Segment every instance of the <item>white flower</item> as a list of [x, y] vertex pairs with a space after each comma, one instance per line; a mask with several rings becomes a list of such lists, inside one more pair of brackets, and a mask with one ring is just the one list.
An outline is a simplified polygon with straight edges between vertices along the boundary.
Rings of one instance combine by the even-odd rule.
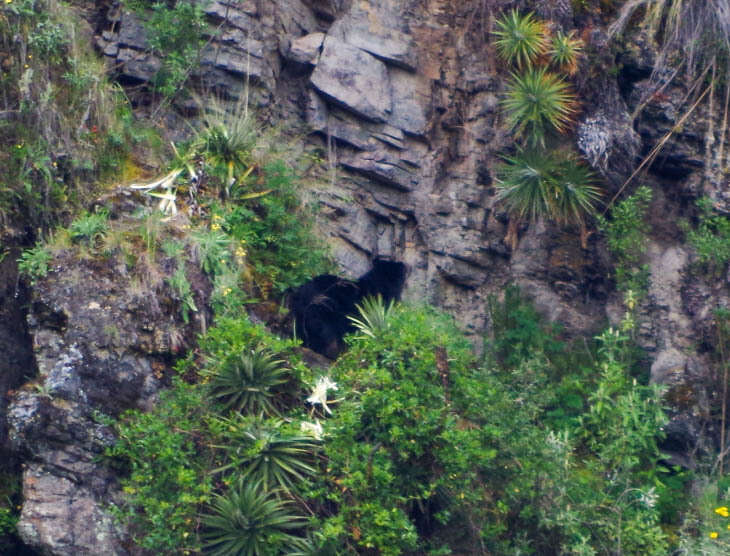
[[313, 404], [321, 404], [327, 414], [331, 414], [331, 411], [327, 405], [327, 390], [337, 390], [337, 384], [329, 379], [327, 376], [320, 376], [311, 395], [307, 398], [306, 402]]
[[314, 423], [308, 422], [302, 422], [300, 425], [300, 430], [304, 433], [309, 434], [318, 440], [322, 439], [323, 432], [323, 428], [318, 419]]

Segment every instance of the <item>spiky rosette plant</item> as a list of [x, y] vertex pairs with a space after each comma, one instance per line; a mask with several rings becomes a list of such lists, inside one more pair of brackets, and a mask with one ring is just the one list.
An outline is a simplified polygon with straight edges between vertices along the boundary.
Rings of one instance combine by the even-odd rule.
[[377, 296], [371, 296], [364, 299], [361, 303], [356, 305], [359, 315], [356, 317], [352, 316], [348, 316], [349, 319], [360, 333], [375, 338], [379, 332], [387, 328], [390, 314], [394, 306], [394, 302], [386, 303], [379, 293]]
[[225, 495], [216, 495], [211, 507], [211, 514], [202, 515], [204, 548], [206, 554], [217, 556], [268, 556], [274, 554], [287, 554], [301, 550], [304, 539], [291, 533], [302, 528], [305, 523], [305, 518], [295, 512], [289, 503], [262, 489], [260, 483], [254, 482], [245, 483], [241, 478]]
[[534, 18], [534, 14], [531, 12], [523, 16], [515, 9], [505, 15], [496, 22], [497, 29], [492, 33], [498, 38], [495, 42], [498, 55], [507, 62], [515, 64], [519, 69], [530, 68], [547, 50], [549, 45], [546, 27], [544, 23]]
[[583, 50], [583, 41], [575, 36], [575, 31], [571, 31], [566, 35], [562, 31], [558, 31], [552, 38], [550, 48], [548, 53], [550, 57], [550, 63], [558, 70], [572, 76], [577, 72], [578, 66], [578, 62]]
[[556, 177], [557, 183], [555, 190], [555, 198], [552, 203], [552, 216], [555, 221], [563, 225], [576, 224], [583, 225], [587, 216], [595, 214], [595, 207], [602, 195], [601, 191], [594, 183], [594, 175], [590, 168], [573, 154], [564, 154], [559, 164], [559, 173]]
[[284, 362], [265, 350], [256, 349], [236, 354], [232, 354], [221, 360], [215, 360], [203, 371], [204, 379], [208, 384], [210, 396], [223, 404], [224, 409], [237, 411], [246, 414], [257, 414], [274, 415], [278, 414], [275, 402], [279, 387], [289, 381], [289, 372]]
[[517, 239], [517, 225], [524, 220], [534, 221], [542, 217], [549, 218], [562, 225], [578, 224], [581, 231], [581, 243], [585, 247], [587, 239], [585, 223], [586, 217], [595, 213], [595, 206], [601, 195], [600, 189], [594, 185], [592, 172], [571, 153], [552, 152], [533, 149], [520, 150], [515, 156], [503, 156], [506, 163], [499, 168], [497, 185], [499, 202], [503, 203], [511, 217], [507, 240], [515, 248]]
[[296, 489], [295, 484], [317, 473], [312, 464], [315, 452], [318, 446], [313, 437], [309, 436], [287, 433], [283, 427], [284, 423], [280, 420], [263, 422], [257, 419], [253, 422], [238, 416], [230, 419], [219, 418], [221, 429], [226, 431], [226, 444], [220, 447], [226, 452], [228, 463], [215, 471], [220, 472], [235, 468], [239, 477], [243, 480], [259, 483], [264, 490], [279, 489], [288, 493]]
[[507, 114], [507, 122], [517, 137], [525, 140], [529, 145], [544, 147], [547, 133], [551, 131], [564, 132], [568, 127], [577, 111], [577, 100], [569, 84], [557, 75], [549, 72], [544, 68], [528, 69], [522, 74], [512, 73], [507, 89], [506, 97], [502, 102]]

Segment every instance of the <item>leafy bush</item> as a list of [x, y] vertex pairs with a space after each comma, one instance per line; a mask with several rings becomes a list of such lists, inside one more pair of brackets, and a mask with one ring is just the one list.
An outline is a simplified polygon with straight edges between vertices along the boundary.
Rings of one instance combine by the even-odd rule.
[[199, 230], [192, 235], [196, 257], [199, 262], [201, 268], [206, 274], [213, 275], [221, 274], [230, 260], [231, 255], [230, 250], [231, 241], [228, 236], [220, 230], [220, 225], [214, 221], [211, 230]]
[[548, 47], [547, 29], [544, 23], [535, 19], [532, 12], [522, 16], [514, 9], [496, 22], [497, 28], [493, 33], [497, 38], [495, 42], [497, 51], [501, 58], [509, 63], [515, 63], [519, 69], [530, 69], [539, 57], [545, 53]]
[[261, 294], [266, 296], [272, 288], [277, 294], [302, 283], [312, 276], [323, 273], [331, 268], [331, 264], [321, 243], [317, 241], [312, 232], [313, 216], [310, 209], [302, 206], [296, 191], [292, 171], [280, 160], [269, 163], [263, 168], [259, 179], [264, 189], [271, 190], [269, 194], [232, 207], [225, 216], [223, 227], [233, 238], [247, 246], [248, 261], [251, 266]]
[[683, 226], [689, 243], [696, 250], [700, 264], [705, 265], [709, 270], [718, 274], [723, 272], [730, 258], [730, 218], [715, 212], [710, 199], [705, 198], [698, 200], [697, 205], [700, 213], [697, 227], [693, 229], [684, 221]]
[[162, 61], [162, 66], [155, 77], [154, 81], [156, 89], [165, 96], [172, 97], [182, 88], [198, 58], [200, 50], [204, 43], [203, 36], [207, 29], [202, 3], [189, 0], [179, 0], [171, 4], [166, 2], [152, 2], [151, 10], [147, 11], [147, 3], [140, 0], [126, 0], [125, 4], [135, 11], [141, 18], [145, 27], [149, 44], [153, 52], [159, 56]]
[[645, 186], [640, 186], [635, 193], [614, 206], [609, 220], [601, 215], [598, 218], [599, 229], [605, 234], [609, 249], [615, 261], [617, 290], [624, 292], [631, 291], [640, 297], [648, 290], [649, 269], [647, 265], [640, 263], [646, 248], [646, 235], [648, 231], [646, 216], [652, 196], [651, 190]]
[[[512, 396], [489, 374], [477, 368], [468, 344], [449, 319], [430, 310], [396, 306], [390, 311], [389, 326], [380, 329], [376, 337], [362, 334], [350, 338], [351, 348], [338, 360], [332, 372], [344, 397], [326, 423], [324, 448], [327, 458], [326, 499], [338, 507], [323, 523], [322, 532], [332, 540], [349, 543], [387, 555], [429, 550], [470, 553], [486, 543], [498, 553], [504, 548], [502, 535], [512, 509], [508, 500], [495, 506], [486, 500], [500, 500], [510, 487], [529, 490], [532, 480], [525, 472], [519, 486], [512, 484], [515, 468], [507, 462], [540, 449], [534, 435], [538, 430], [516, 414]], [[510, 435], [507, 430], [520, 430], [520, 436]]]
[[531, 146], [544, 146], [547, 134], [554, 131], [561, 133], [566, 131], [576, 112], [576, 98], [569, 85], [559, 76], [549, 72], [544, 67], [530, 69], [521, 74], [512, 73], [507, 86], [506, 98], [501, 102], [506, 112], [507, 123], [517, 137], [523, 139]]
[[33, 248], [25, 249], [18, 260], [18, 272], [30, 280], [31, 284], [35, 284], [36, 281], [46, 276], [49, 270], [49, 264], [53, 257], [49, 249], [39, 242]]
[[359, 315], [358, 317], [348, 316], [349, 319], [360, 333], [374, 338], [384, 329], [389, 325], [389, 317], [390, 313], [393, 308], [393, 302], [386, 304], [380, 294], [375, 297], [368, 297], [363, 300], [361, 304], [356, 305]]
[[85, 213], [74, 220], [69, 227], [69, 234], [72, 240], [76, 241], [85, 240], [89, 247], [93, 247], [96, 241], [106, 233], [109, 227], [108, 216], [108, 212], [104, 210], [98, 210], [92, 213]]
[[170, 285], [180, 306], [181, 315], [185, 324], [189, 323], [189, 316], [191, 312], [197, 312], [198, 309], [195, 303], [190, 283], [186, 277], [184, 263], [178, 261], [178, 266], [175, 272], [170, 276], [166, 278], [166, 282]]
[[201, 428], [206, 405], [201, 389], [176, 379], [172, 389], [161, 392], [160, 400], [152, 412], [147, 413], [136, 410], [127, 412], [114, 424], [119, 440], [105, 452], [112, 463], [128, 473], [121, 481], [126, 502], [112, 509], [118, 518], [130, 525], [135, 542], [140, 546], [158, 553], [179, 553], [183, 547], [193, 550], [197, 547], [194, 532], [199, 507], [210, 499], [213, 488], [210, 474], [206, 471], [211, 467], [207, 452], [195, 441], [205, 433]]

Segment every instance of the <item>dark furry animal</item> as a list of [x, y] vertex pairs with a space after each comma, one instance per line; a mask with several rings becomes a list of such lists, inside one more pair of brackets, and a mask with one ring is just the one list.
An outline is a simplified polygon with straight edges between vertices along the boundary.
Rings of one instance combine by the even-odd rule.
[[289, 307], [294, 317], [296, 334], [301, 338], [304, 346], [330, 358], [335, 358], [343, 349], [342, 337], [355, 329], [347, 317], [357, 313], [356, 305], [369, 296], [381, 295], [386, 302], [399, 300], [405, 283], [408, 268], [403, 263], [381, 259], [375, 259], [371, 270], [356, 281], [346, 280], [330, 274], [318, 276], [294, 290], [289, 297]]

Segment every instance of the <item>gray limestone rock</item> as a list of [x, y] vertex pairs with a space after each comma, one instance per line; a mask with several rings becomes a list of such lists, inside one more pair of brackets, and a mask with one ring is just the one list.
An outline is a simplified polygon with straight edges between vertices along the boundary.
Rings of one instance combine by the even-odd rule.
[[18, 527], [19, 534], [25, 543], [47, 554], [58, 556], [73, 556], [90, 555], [120, 556], [128, 554], [121, 544], [112, 516], [103, 508], [99, 500], [91, 490], [69, 479], [50, 472], [40, 465], [30, 464], [23, 473], [24, 503]]
[[286, 55], [288, 59], [298, 63], [307, 64], [315, 64], [325, 38], [325, 34], [320, 32], [309, 34], [299, 38], [292, 40], [288, 51]]
[[369, 2], [354, 2], [349, 11], [337, 20], [331, 27], [329, 31], [330, 36], [336, 37], [381, 59], [390, 65], [395, 65], [410, 71], [415, 71], [417, 64], [416, 54], [413, 36], [409, 33], [403, 19], [398, 12], [402, 6], [394, 6], [392, 2], [380, 0]]
[[313, 86], [332, 101], [348, 109], [367, 120], [378, 122], [386, 122], [392, 110], [391, 86], [386, 66], [380, 61], [366, 52], [332, 37], [328, 36], [324, 41], [323, 49], [316, 67], [310, 79]]

